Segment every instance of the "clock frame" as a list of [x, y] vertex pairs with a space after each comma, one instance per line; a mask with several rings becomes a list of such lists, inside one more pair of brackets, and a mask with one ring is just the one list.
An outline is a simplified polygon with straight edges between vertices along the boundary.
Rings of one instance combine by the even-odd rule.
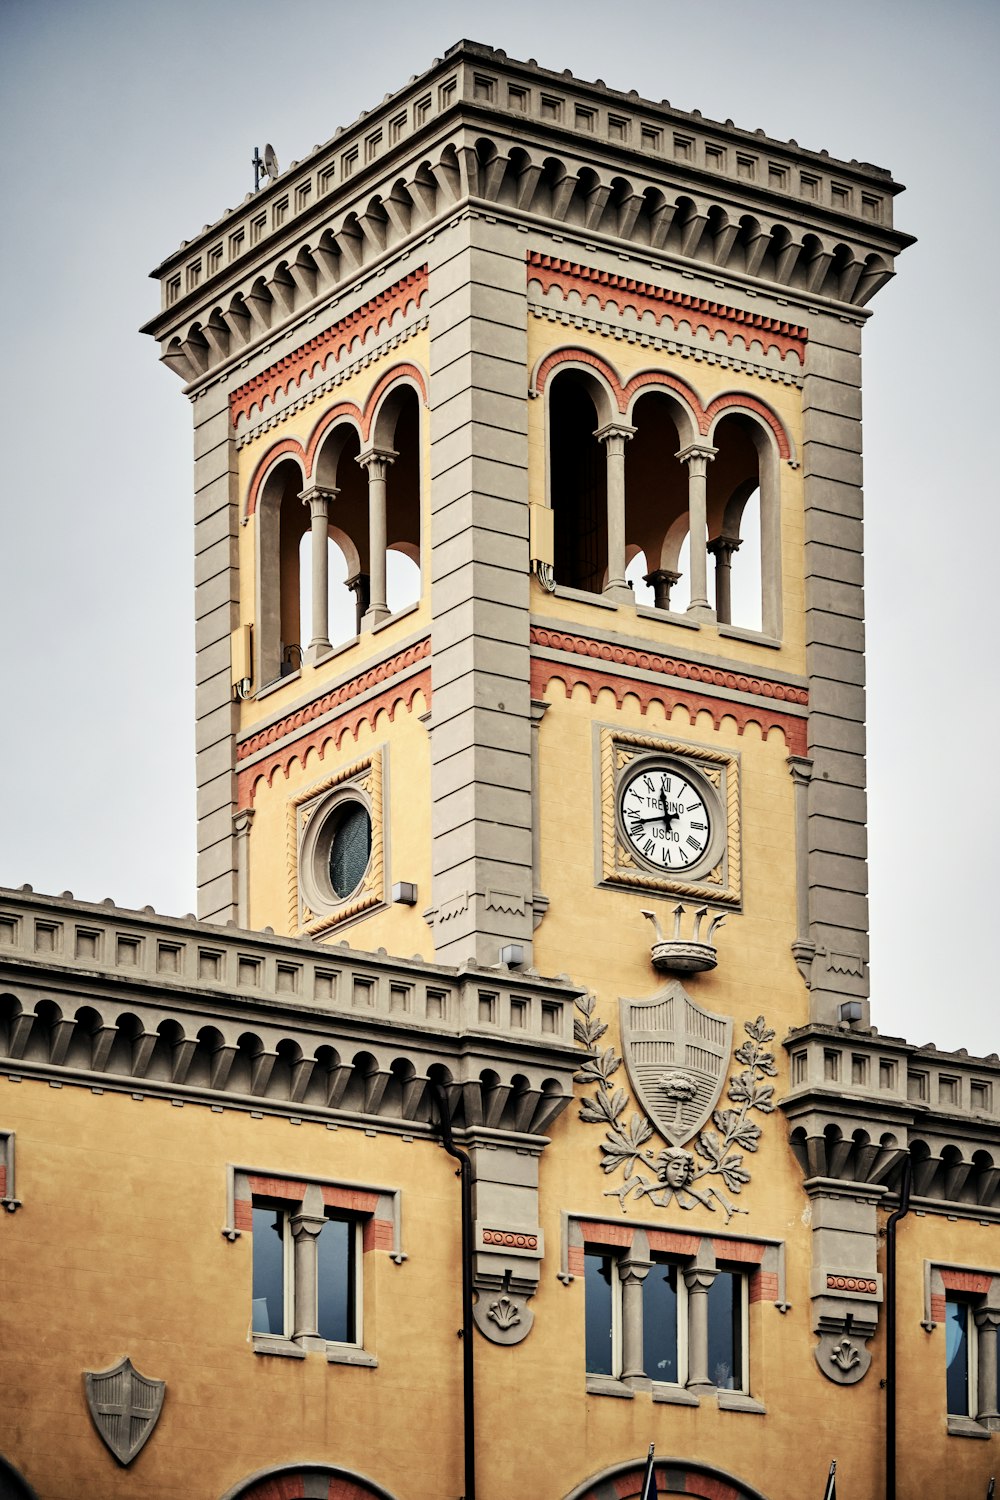
[[[599, 732], [599, 843], [598, 878], [601, 883], [656, 895], [672, 895], [733, 908], [741, 906], [740, 790], [738, 756], [717, 749], [656, 736], [632, 734], [602, 726]], [[672, 871], [643, 856], [642, 849], [634, 845], [623, 820], [622, 805], [624, 791], [645, 770], [673, 770], [685, 778], [706, 805], [711, 830], [704, 851], [685, 868]]]

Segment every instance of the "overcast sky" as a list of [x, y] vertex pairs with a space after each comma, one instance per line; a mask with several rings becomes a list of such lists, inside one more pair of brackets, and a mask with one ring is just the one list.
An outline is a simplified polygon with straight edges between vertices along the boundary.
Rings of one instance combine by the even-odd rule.
[[139, 326], [159, 308], [148, 270], [252, 188], [252, 148], [273, 142], [282, 165], [305, 155], [464, 36], [720, 120], [888, 167], [909, 189], [896, 203], [896, 225], [920, 237], [876, 301], [864, 345], [873, 1019], [881, 1031], [983, 1054], [1000, 1047], [993, 931], [1000, 808], [997, 767], [997, 391], [998, 89], [1000, 5], [982, 0], [843, 0], [835, 6], [791, 0], [632, 0], [627, 6], [592, 0], [549, 6], [509, 0], [498, 10], [437, 0], [372, 6], [324, 0], [0, 0], [3, 171], [4, 484], [0, 592], [9, 704], [0, 745], [0, 883], [182, 913], [195, 906], [190, 407]]

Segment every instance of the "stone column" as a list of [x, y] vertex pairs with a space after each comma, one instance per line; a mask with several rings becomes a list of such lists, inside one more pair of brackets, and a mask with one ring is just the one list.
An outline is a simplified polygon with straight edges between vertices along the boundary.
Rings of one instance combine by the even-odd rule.
[[707, 466], [719, 450], [707, 444], [691, 444], [677, 453], [676, 457], [689, 468], [689, 544], [691, 589], [688, 613], [700, 619], [712, 620], [714, 616], [707, 597]]
[[531, 722], [531, 763], [532, 819], [532, 883], [533, 927], [537, 928], [548, 907], [548, 898], [542, 893], [540, 880], [541, 864], [541, 838], [540, 819], [538, 813], [540, 793], [539, 750], [540, 723], [549, 706], [547, 702], [533, 699], [530, 704]]
[[733, 553], [738, 550], [742, 539], [721, 535], [708, 542], [707, 550], [714, 555], [716, 566], [716, 617], [718, 622], [728, 624], [732, 623], [731, 588], [731, 562]]
[[688, 1388], [698, 1391], [713, 1389], [707, 1366], [708, 1354], [708, 1292], [718, 1273], [710, 1241], [703, 1240], [694, 1263], [683, 1272], [688, 1294]]
[[610, 423], [597, 430], [595, 437], [605, 445], [607, 470], [607, 513], [608, 579], [603, 591], [605, 595], [623, 602], [632, 602], [632, 591], [625, 579], [625, 444], [636, 432], [636, 428], [624, 423]]
[[312, 485], [301, 492], [299, 497], [310, 509], [311, 535], [311, 566], [312, 612], [311, 635], [308, 650], [308, 659], [314, 662], [319, 654], [330, 648], [329, 627], [329, 576], [328, 557], [329, 519], [330, 505], [339, 491]]
[[670, 611], [670, 596], [672, 587], [680, 580], [682, 574], [666, 569], [657, 569], [644, 576], [644, 582], [654, 589], [654, 608]]
[[292, 1215], [289, 1221], [293, 1239], [294, 1281], [293, 1338], [317, 1336], [317, 1241], [325, 1223], [325, 1218], [305, 1213]]
[[370, 602], [361, 623], [363, 628], [371, 629], [389, 615], [386, 597], [386, 549], [387, 545], [386, 496], [388, 470], [398, 455], [392, 450], [371, 447], [360, 454], [356, 460], [368, 472], [369, 494], [369, 552]]
[[618, 1261], [618, 1270], [622, 1291], [622, 1379], [645, 1376], [643, 1341], [643, 1284], [651, 1267], [647, 1237], [643, 1231], [637, 1229], [629, 1254]]
[[974, 1309], [974, 1320], [978, 1335], [978, 1404], [977, 1419], [995, 1428], [1000, 1426], [1000, 1413], [998, 1409], [997, 1364], [998, 1328], [1000, 1324], [1000, 1306], [987, 1306]]
[[359, 572], [346, 580], [346, 587], [355, 595], [355, 633], [360, 635], [362, 627], [362, 622], [370, 604], [370, 578], [367, 573]]

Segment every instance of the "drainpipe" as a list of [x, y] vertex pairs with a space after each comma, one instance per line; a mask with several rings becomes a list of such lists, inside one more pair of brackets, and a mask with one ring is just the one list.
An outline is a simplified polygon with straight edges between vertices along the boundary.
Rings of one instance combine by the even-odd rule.
[[443, 1086], [435, 1081], [431, 1086], [437, 1105], [442, 1144], [446, 1152], [460, 1163], [455, 1175], [461, 1178], [462, 1312], [462, 1328], [459, 1335], [463, 1342], [464, 1487], [463, 1500], [476, 1500], [473, 1312], [473, 1245], [472, 1166], [469, 1155], [455, 1145], [452, 1133], [448, 1100]]
[[899, 1207], [888, 1218], [886, 1233], [886, 1273], [885, 1277], [887, 1350], [886, 1357], [886, 1500], [896, 1500], [896, 1425], [897, 1403], [896, 1374], [897, 1363], [896, 1354], [896, 1232], [898, 1223], [909, 1213], [912, 1170], [912, 1160], [908, 1151], [903, 1159], [899, 1193]]

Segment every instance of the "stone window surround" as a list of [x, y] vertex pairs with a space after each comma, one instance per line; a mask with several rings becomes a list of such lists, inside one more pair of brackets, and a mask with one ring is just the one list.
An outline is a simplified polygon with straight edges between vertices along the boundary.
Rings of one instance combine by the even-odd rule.
[[[401, 1195], [399, 1190], [311, 1176], [230, 1164], [227, 1168], [227, 1212], [222, 1234], [232, 1244], [245, 1233], [252, 1234], [252, 1212], [255, 1201], [266, 1200], [269, 1206], [276, 1203], [291, 1219], [293, 1250], [285, 1275], [291, 1278], [294, 1329], [290, 1337], [250, 1333], [255, 1354], [303, 1358], [310, 1352], [323, 1352], [328, 1362], [367, 1367], [377, 1367], [377, 1358], [360, 1343], [366, 1322], [370, 1325], [372, 1278], [361, 1275], [364, 1257], [372, 1251], [387, 1250], [393, 1263], [400, 1265], [408, 1258], [401, 1248]], [[329, 1343], [314, 1332], [317, 1267], [317, 1236], [329, 1209], [357, 1224], [359, 1246], [357, 1287], [359, 1344]]]
[[[692, 1233], [643, 1224], [564, 1213], [562, 1217], [562, 1265], [558, 1278], [566, 1285], [583, 1275], [585, 1250], [602, 1249], [615, 1255], [626, 1276], [619, 1284], [618, 1315], [622, 1334], [622, 1367], [642, 1369], [642, 1319], [641, 1286], [655, 1255], [673, 1258], [684, 1273], [688, 1298], [704, 1293], [722, 1268], [743, 1272], [747, 1310], [758, 1301], [772, 1300], [782, 1313], [791, 1307], [785, 1298], [784, 1243], [717, 1233]], [[699, 1373], [698, 1345], [703, 1346], [702, 1366], [707, 1355], [707, 1323], [698, 1313], [693, 1320], [688, 1310], [688, 1387], [653, 1381], [645, 1375], [587, 1376], [587, 1393], [630, 1399], [637, 1390], [650, 1392], [654, 1402], [699, 1406], [702, 1396], [715, 1396], [720, 1408], [763, 1414], [766, 1406], [747, 1392], [717, 1389], [705, 1380], [692, 1380], [691, 1370]], [[753, 1385], [753, 1369], [748, 1342], [746, 1353], [749, 1387]]]
[[1000, 1432], [1000, 1411], [998, 1407], [997, 1344], [1000, 1325], [1000, 1271], [924, 1261], [924, 1318], [921, 1324], [929, 1334], [945, 1322], [947, 1300], [961, 1300], [969, 1307], [973, 1318], [970, 1341], [974, 1332], [973, 1368], [977, 1375], [977, 1387], [974, 1394], [970, 1390], [970, 1407], [975, 1403], [976, 1415], [947, 1413], [948, 1434], [954, 1436], [988, 1439], [993, 1432]]
[[15, 1172], [15, 1131], [0, 1130], [0, 1205], [10, 1213], [14, 1213], [21, 1205], [21, 1201], [16, 1197]]

